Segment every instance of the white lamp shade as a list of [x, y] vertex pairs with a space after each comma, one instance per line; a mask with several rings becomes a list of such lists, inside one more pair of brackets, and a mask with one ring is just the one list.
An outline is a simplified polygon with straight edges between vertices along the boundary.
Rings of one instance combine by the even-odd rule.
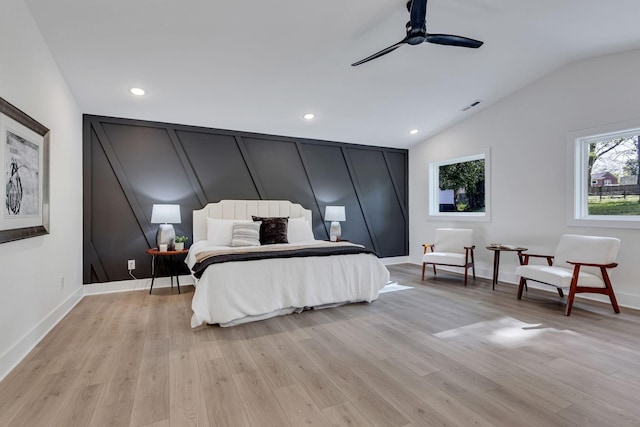
[[180, 205], [174, 204], [154, 204], [152, 210], [151, 223], [177, 224], [181, 223]]
[[326, 206], [324, 218], [325, 221], [345, 221], [346, 219], [345, 210], [345, 206]]

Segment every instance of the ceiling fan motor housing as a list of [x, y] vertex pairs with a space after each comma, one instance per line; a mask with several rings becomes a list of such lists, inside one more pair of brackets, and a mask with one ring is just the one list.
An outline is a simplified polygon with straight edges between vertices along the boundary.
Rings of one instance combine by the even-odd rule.
[[422, 43], [426, 40], [426, 24], [424, 27], [416, 29], [411, 27], [411, 22], [407, 22], [406, 29], [407, 35], [405, 39], [406, 44], [415, 45]]

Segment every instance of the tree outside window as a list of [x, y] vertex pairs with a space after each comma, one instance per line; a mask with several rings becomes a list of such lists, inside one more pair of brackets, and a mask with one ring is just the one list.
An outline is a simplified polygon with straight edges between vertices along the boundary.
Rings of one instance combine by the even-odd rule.
[[489, 198], [489, 148], [480, 153], [433, 163], [429, 163], [430, 179], [429, 206], [429, 216], [438, 218], [449, 217], [454, 217], [458, 220], [481, 221], [490, 221]]
[[[453, 192], [453, 203], [456, 212], [485, 212], [485, 159], [479, 159], [477, 160], [443, 165], [439, 167], [439, 187], [440, 191], [449, 190]], [[442, 205], [439, 211], [443, 211]]]
[[640, 210], [638, 156], [639, 148], [638, 136], [640, 129], [620, 134], [608, 134], [593, 138], [585, 138], [583, 143], [588, 157], [586, 172], [587, 176], [586, 182], [590, 184], [587, 189], [588, 194], [587, 203], [587, 215], [623, 216], [634, 215], [640, 215]]
[[578, 226], [640, 229], [640, 174], [638, 163], [640, 127], [640, 118], [623, 123], [614, 123], [585, 130], [572, 132], [567, 135], [568, 147], [572, 153], [569, 158], [570, 167], [573, 171], [571, 178], [568, 182], [568, 225]]

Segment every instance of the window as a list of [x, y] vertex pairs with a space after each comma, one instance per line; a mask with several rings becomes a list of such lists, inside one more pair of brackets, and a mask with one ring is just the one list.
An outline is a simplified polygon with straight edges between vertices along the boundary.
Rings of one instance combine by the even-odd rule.
[[572, 135], [574, 169], [573, 186], [573, 207], [570, 222], [574, 225], [584, 225], [608, 227], [623, 227], [640, 228], [640, 193], [639, 189], [640, 179], [638, 157], [640, 150], [639, 138], [640, 126], [632, 128], [621, 128], [599, 132], [590, 132], [585, 135]]
[[430, 191], [429, 196], [429, 216], [438, 219], [450, 217], [454, 217], [458, 220], [467, 220], [486, 221], [490, 220], [489, 213], [488, 174], [489, 149], [481, 153], [437, 162], [429, 164]]

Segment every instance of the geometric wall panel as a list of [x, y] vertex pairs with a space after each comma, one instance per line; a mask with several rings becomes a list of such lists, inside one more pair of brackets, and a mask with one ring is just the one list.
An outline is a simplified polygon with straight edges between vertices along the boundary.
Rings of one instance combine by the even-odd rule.
[[151, 261], [144, 251], [155, 245], [156, 224], [149, 224], [153, 203], [171, 203], [181, 205], [182, 223], [174, 225], [177, 234], [191, 235], [191, 212], [209, 203], [225, 199], [281, 199], [299, 203], [312, 211], [314, 236], [319, 239], [328, 239], [328, 224], [323, 221], [324, 208], [328, 205], [345, 205], [347, 219], [342, 225], [342, 238], [363, 244], [383, 257], [408, 255], [407, 179], [408, 175], [408, 150], [304, 139], [108, 117], [85, 115], [83, 136], [84, 232], [84, 269], [83, 280], [85, 284], [129, 279], [125, 260], [137, 259], [136, 276], [142, 278], [151, 276]]

